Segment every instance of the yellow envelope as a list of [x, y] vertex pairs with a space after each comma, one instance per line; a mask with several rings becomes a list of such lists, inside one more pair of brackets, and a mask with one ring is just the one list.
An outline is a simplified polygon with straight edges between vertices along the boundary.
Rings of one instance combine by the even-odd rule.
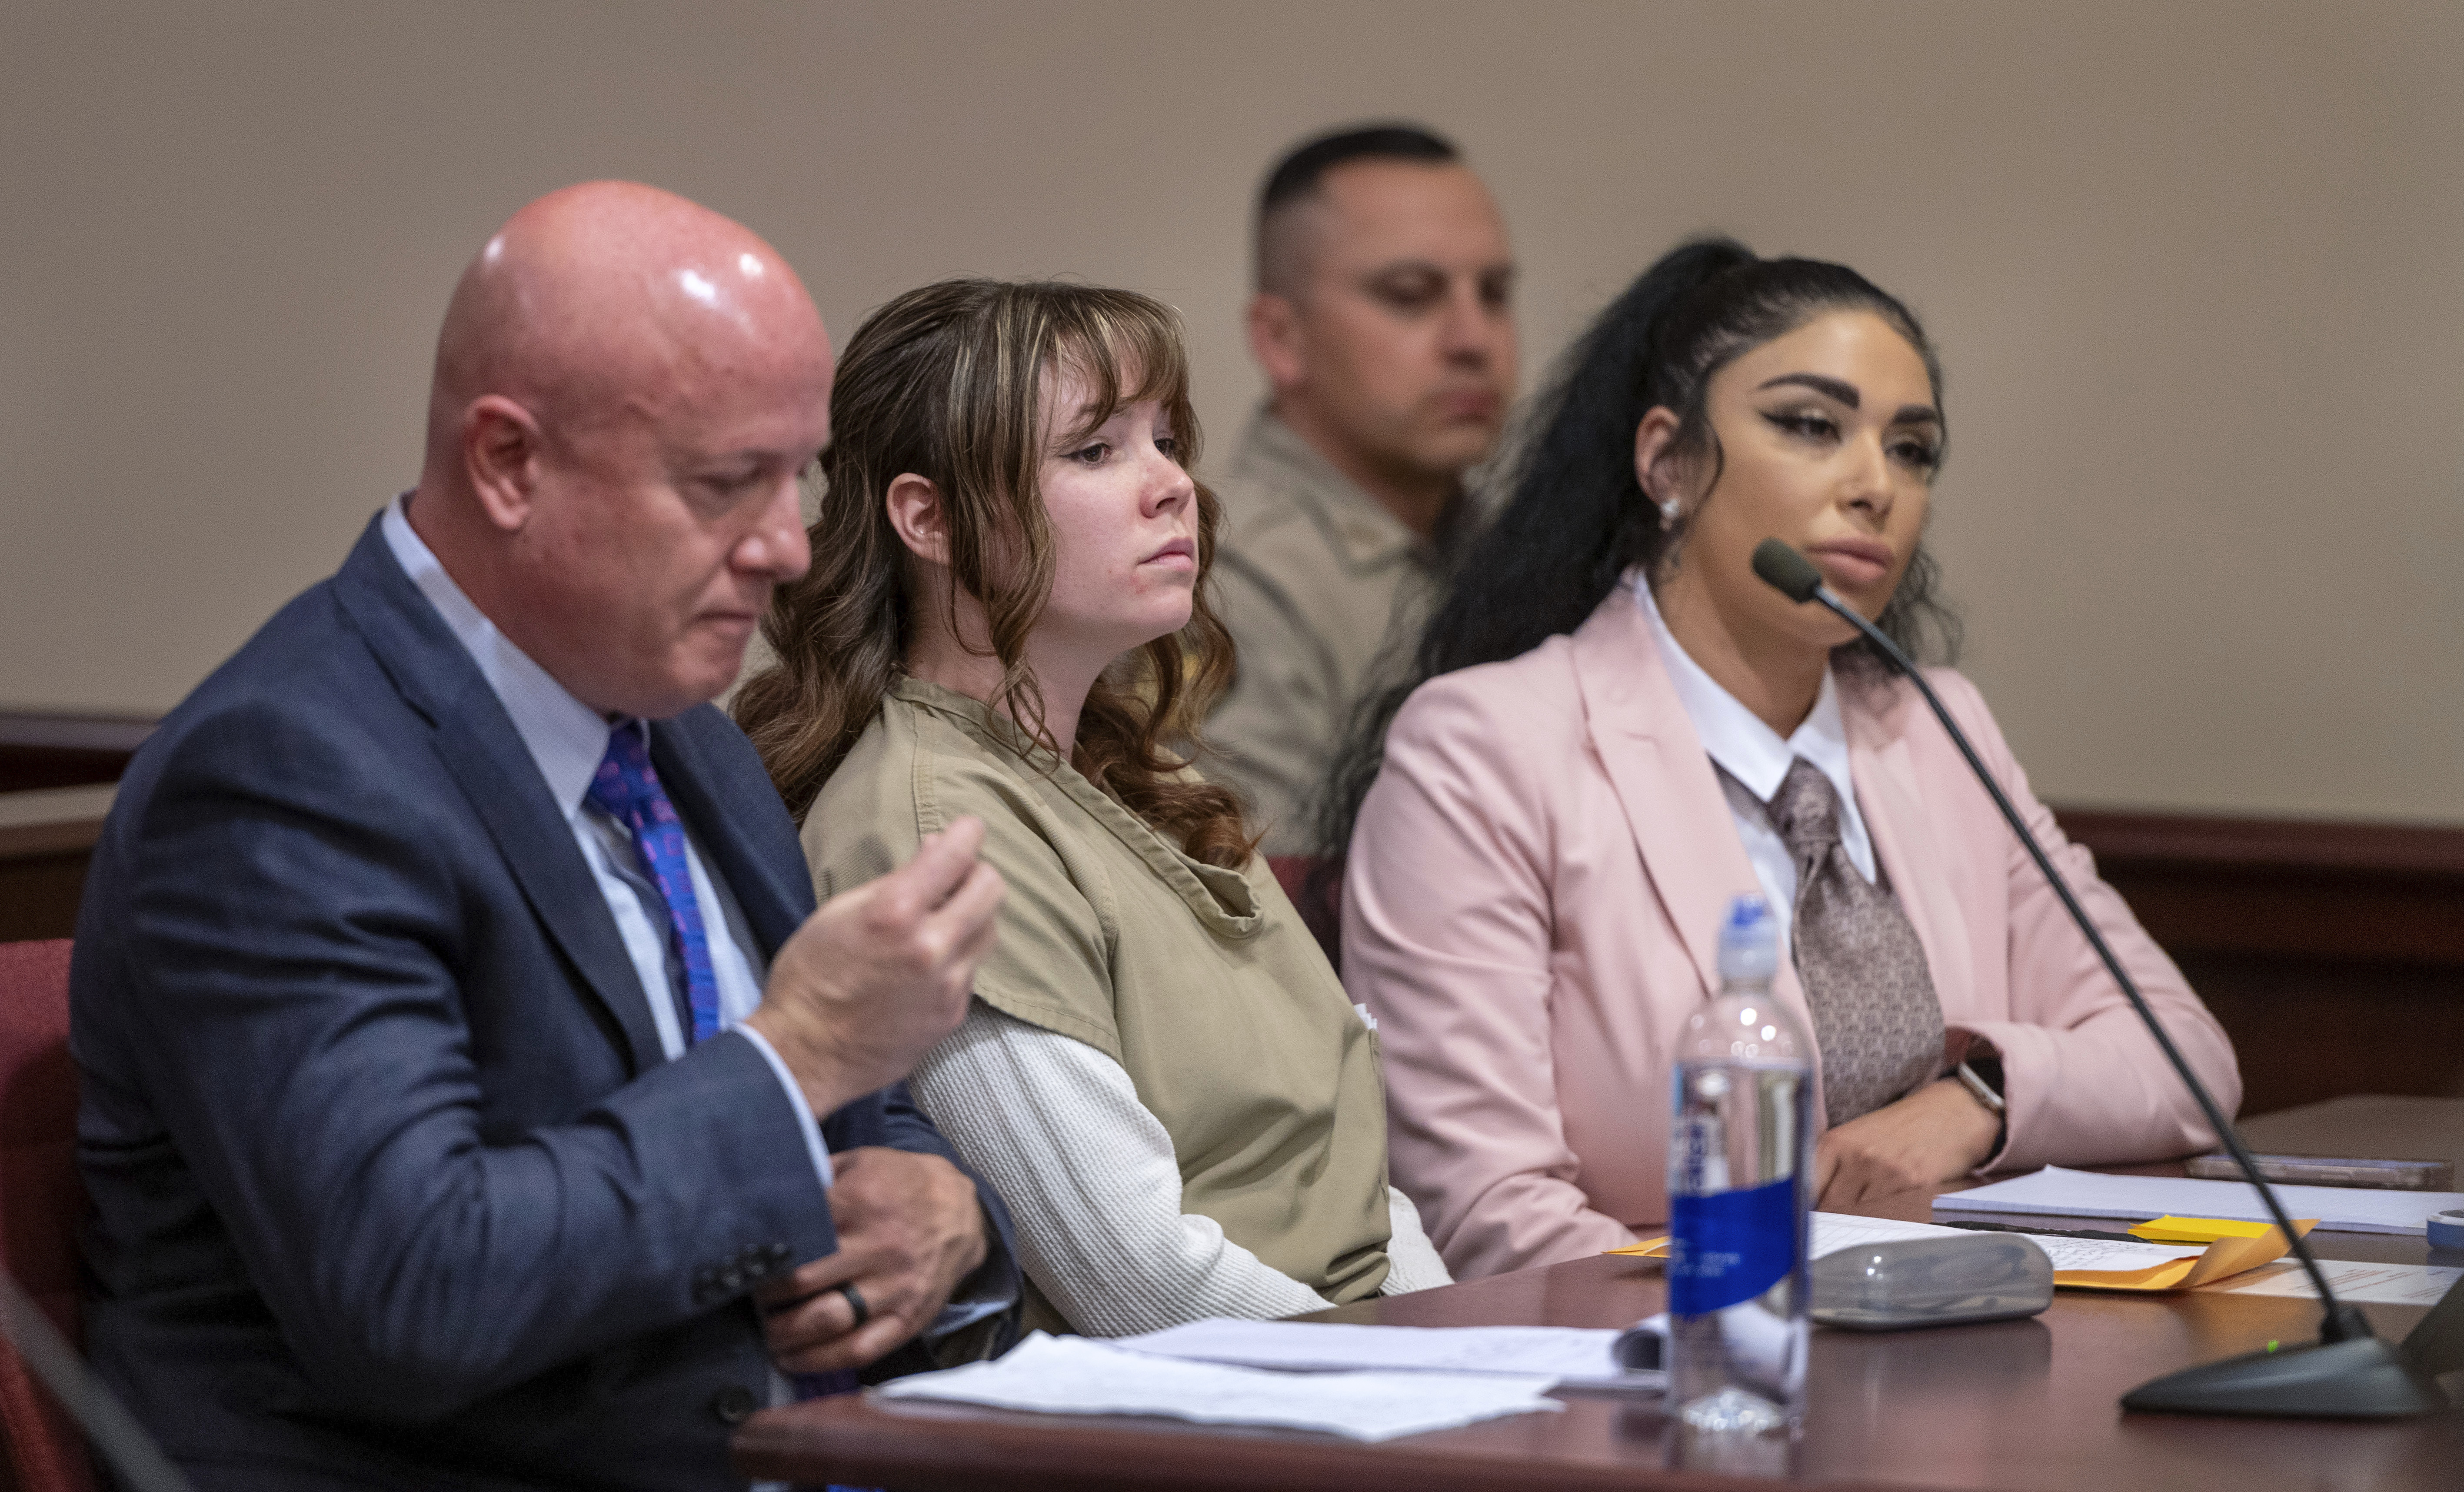
[[2142, 1240], [2153, 1242], [2207, 1243], [2227, 1238], [2255, 1238], [2266, 1234], [2271, 1224], [2252, 1220], [2185, 1218], [2167, 1216], [2131, 1226], [2127, 1231]]
[[[2278, 1228], [2267, 1223], [2256, 1236], [2228, 1236], [2216, 1238], [2200, 1257], [2177, 1260], [2138, 1271], [2057, 1271], [2054, 1280], [2057, 1286], [2109, 1290], [2153, 1292], [2190, 1289], [2273, 1262], [2290, 1251], [2290, 1242]], [[2295, 1227], [2303, 1237], [2316, 1226], [2316, 1219], [2295, 1219]]]
[[[2210, 1241], [2206, 1252], [2194, 1258], [2183, 1258], [2137, 1271], [2058, 1270], [2054, 1277], [2057, 1286], [2115, 1291], [2160, 1292], [2193, 1288], [2271, 1263], [2290, 1251], [2290, 1243], [2273, 1224], [2248, 1224], [2227, 1220], [2165, 1218], [2131, 1230], [2134, 1234], [2161, 1223], [2209, 1226], [2218, 1231], [2212, 1240], [2183, 1237], [2179, 1241]], [[1670, 1239], [1661, 1235], [1605, 1252], [1610, 1255], [1654, 1259], [1666, 1257]], [[2304, 1237], [2316, 1226], [2316, 1219], [2295, 1219], [2296, 1230]], [[2170, 1236], [2150, 1241], [2176, 1241]], [[2244, 1228], [2257, 1229], [2256, 1233], [2241, 1233]]]

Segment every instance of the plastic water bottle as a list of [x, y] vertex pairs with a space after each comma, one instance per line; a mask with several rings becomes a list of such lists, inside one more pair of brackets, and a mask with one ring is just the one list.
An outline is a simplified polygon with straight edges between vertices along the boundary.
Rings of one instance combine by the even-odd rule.
[[1720, 933], [1721, 994], [1688, 1019], [1677, 1048], [1669, 1165], [1672, 1248], [1667, 1271], [1670, 1333], [1668, 1402], [1687, 1432], [1727, 1437], [1793, 1437], [1804, 1417], [1808, 1342], [1808, 1219], [1811, 1146], [1811, 1045], [1771, 995], [1778, 955], [1778, 928], [1763, 897], [1736, 897]]

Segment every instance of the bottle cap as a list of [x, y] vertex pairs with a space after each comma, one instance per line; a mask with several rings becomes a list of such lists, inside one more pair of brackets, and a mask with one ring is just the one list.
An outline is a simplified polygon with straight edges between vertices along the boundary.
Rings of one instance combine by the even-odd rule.
[[2449, 1249], [2464, 1249], [2464, 1210], [2449, 1210], [2432, 1215], [2427, 1221], [2428, 1241], [2431, 1247]]
[[1749, 893], [1733, 898], [1721, 930], [1718, 959], [1719, 973], [1724, 980], [1768, 980], [1775, 976], [1778, 961], [1778, 932], [1775, 919], [1763, 896]]

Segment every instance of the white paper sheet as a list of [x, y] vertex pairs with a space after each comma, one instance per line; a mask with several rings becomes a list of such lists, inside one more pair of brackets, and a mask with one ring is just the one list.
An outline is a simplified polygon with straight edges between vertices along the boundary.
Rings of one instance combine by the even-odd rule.
[[[2204, 1245], [2181, 1245], [2015, 1235], [2025, 1237], [2045, 1252], [2057, 1270], [2118, 1271], [2145, 1269], [2175, 1260], [2202, 1255]], [[1812, 1215], [1811, 1257], [1818, 1259], [1841, 1249], [1865, 1244], [1938, 1237], [1991, 1237], [1972, 1230], [1818, 1212]]]
[[[2102, 1174], [2049, 1167], [2033, 1174], [1934, 1198], [1936, 1212], [1986, 1212], [2146, 1219], [2167, 1215], [2265, 1221], [2271, 1219], [2255, 1190], [2245, 1182]], [[2317, 1218], [2321, 1230], [2424, 1235], [2430, 1215], [2464, 1205], [2464, 1194], [2285, 1185], [2273, 1188], [2291, 1218]]]
[[2046, 1253], [2056, 1271], [2135, 1272], [2148, 1269], [2178, 1260], [2204, 1255], [2208, 1245], [2056, 1238], [2025, 1234]]
[[1855, 1246], [1919, 1239], [1959, 1236], [1969, 1231], [1929, 1224], [1815, 1211], [1811, 1216], [1810, 1258], [1816, 1259]]
[[1363, 1370], [1531, 1375], [1548, 1383], [1578, 1388], [1659, 1392], [1665, 1380], [1660, 1371], [1626, 1372], [1618, 1369], [1611, 1353], [1616, 1330], [1539, 1327], [1424, 1327], [1211, 1318], [1151, 1333], [1114, 1340], [1111, 1346], [1173, 1358], [1302, 1371]]
[[[2464, 1268], [2321, 1260], [2321, 1268], [2340, 1302], [2431, 1306], [2437, 1304], [2464, 1272]], [[2209, 1287], [2226, 1293], [2316, 1299], [2316, 1292], [2297, 1261], [2283, 1260]]]
[[885, 1397], [935, 1399], [1045, 1413], [1154, 1415], [1203, 1423], [1259, 1425], [1327, 1432], [1356, 1440], [1376, 1441], [1529, 1412], [1561, 1412], [1565, 1405], [1545, 1395], [1547, 1379], [1529, 1375], [1411, 1371], [1290, 1373], [1159, 1357], [1084, 1338], [1055, 1338], [1037, 1331], [1001, 1359], [895, 1379], [871, 1391]]

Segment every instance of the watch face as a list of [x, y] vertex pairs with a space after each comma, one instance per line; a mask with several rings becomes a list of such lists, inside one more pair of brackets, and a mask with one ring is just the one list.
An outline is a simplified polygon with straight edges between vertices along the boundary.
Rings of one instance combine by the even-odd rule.
[[2002, 1094], [2000, 1064], [1994, 1059], [1963, 1061], [1955, 1072], [1961, 1082], [1980, 1103], [1998, 1113], [2006, 1109]]

